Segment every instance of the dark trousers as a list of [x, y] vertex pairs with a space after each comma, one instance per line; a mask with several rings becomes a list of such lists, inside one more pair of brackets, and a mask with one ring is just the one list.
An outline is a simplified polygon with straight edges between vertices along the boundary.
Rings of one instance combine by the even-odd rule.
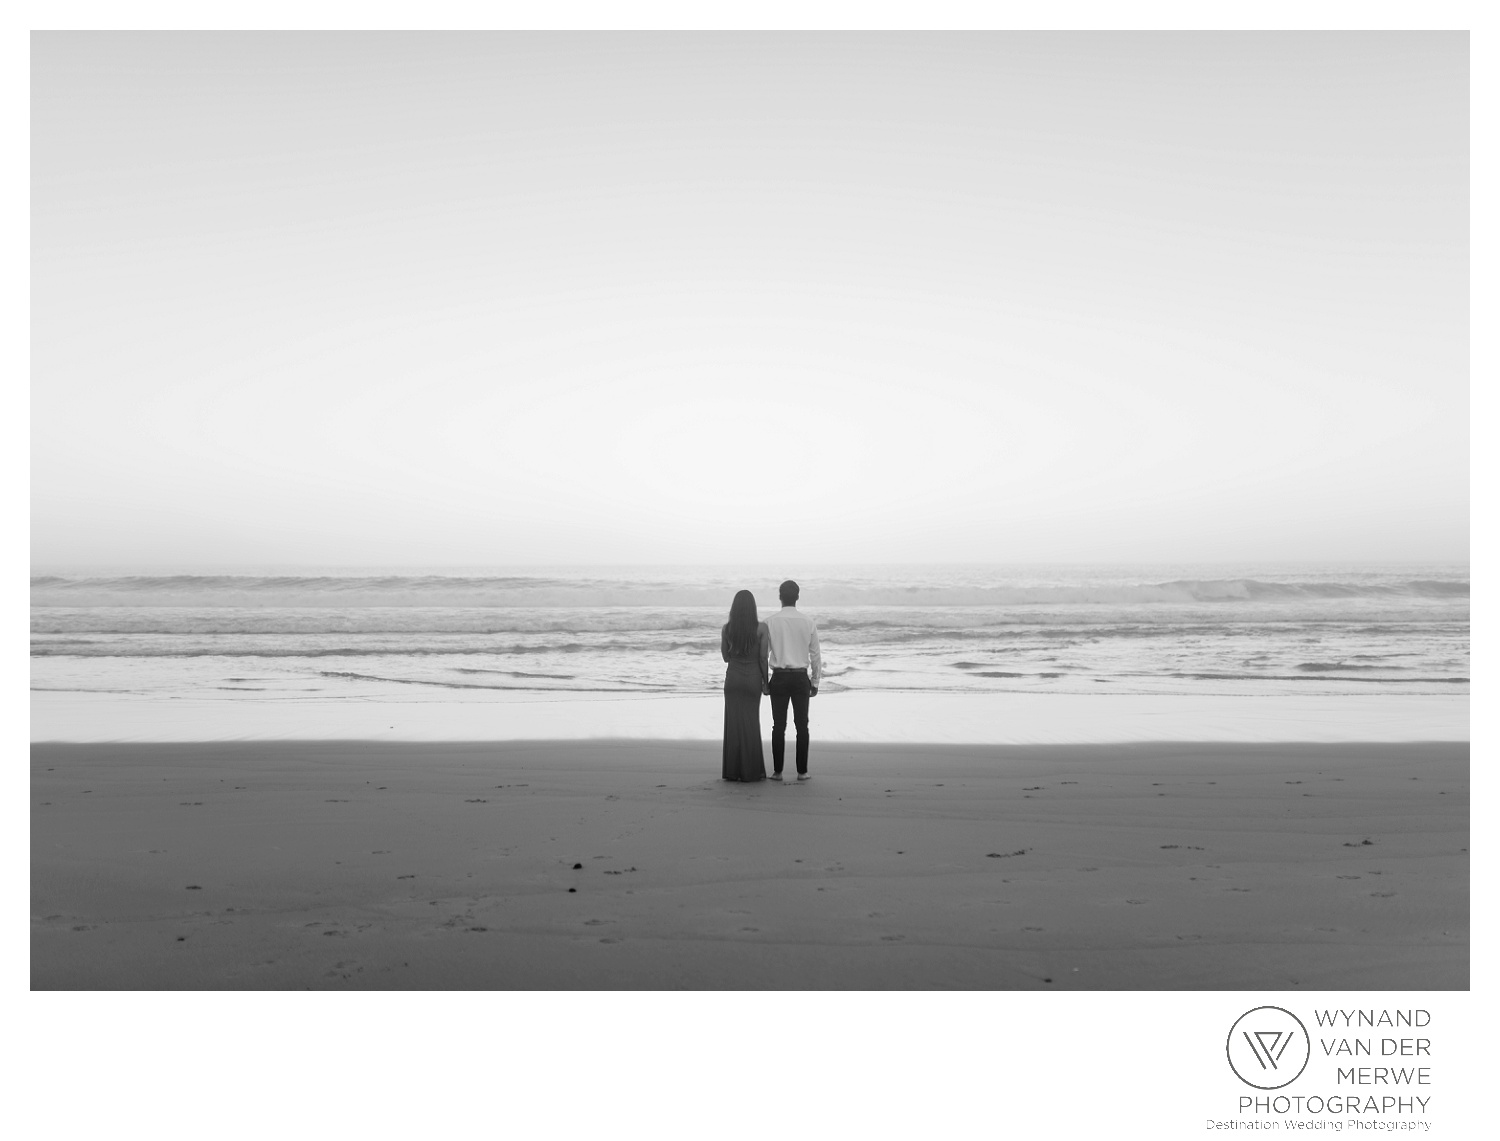
[[811, 682], [806, 670], [779, 670], [773, 670], [769, 685], [773, 721], [772, 748], [774, 773], [782, 773], [784, 764], [788, 703], [791, 703], [797, 732], [795, 761], [797, 774], [806, 774], [808, 770], [809, 735], [808, 720], [811, 691]]

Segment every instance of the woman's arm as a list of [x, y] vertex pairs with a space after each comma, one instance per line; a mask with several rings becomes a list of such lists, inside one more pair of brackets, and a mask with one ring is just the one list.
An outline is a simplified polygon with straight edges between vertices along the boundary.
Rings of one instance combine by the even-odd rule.
[[728, 627], [727, 624], [721, 629], [721, 656], [726, 663], [730, 660], [728, 635]]
[[770, 675], [768, 659], [769, 655], [769, 633], [768, 626], [764, 623], [760, 623], [758, 627], [758, 663], [762, 681], [762, 690], [764, 694], [769, 694], [769, 679]]

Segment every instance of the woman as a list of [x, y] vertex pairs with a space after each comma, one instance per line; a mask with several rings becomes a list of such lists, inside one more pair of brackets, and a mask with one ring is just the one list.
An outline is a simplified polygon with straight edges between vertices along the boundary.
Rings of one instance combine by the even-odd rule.
[[741, 590], [734, 597], [727, 622], [721, 631], [721, 654], [727, 666], [724, 689], [725, 701], [722, 779], [745, 781], [763, 780], [766, 776], [760, 726], [760, 699], [769, 681], [769, 635], [766, 625], [758, 621], [756, 602], [751, 591]]

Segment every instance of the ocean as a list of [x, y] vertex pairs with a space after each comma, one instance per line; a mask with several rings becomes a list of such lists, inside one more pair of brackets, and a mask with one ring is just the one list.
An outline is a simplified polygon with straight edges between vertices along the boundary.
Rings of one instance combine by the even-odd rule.
[[[628, 697], [711, 694], [723, 685], [717, 635], [735, 590], [752, 589], [764, 616], [775, 608], [780, 569], [714, 567], [575, 567], [413, 572], [381, 570], [154, 574], [38, 573], [31, 578], [32, 691], [245, 702], [416, 700], [529, 694]], [[1251, 696], [1467, 694], [1470, 676], [1468, 566], [1154, 566], [947, 566], [809, 567], [792, 570], [802, 587], [801, 609], [817, 620], [825, 664], [824, 692], [964, 694], [1029, 693]]]

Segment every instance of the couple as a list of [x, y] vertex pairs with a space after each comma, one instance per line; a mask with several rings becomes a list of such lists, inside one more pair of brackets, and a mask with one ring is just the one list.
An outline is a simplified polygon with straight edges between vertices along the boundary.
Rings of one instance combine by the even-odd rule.
[[758, 621], [755, 597], [749, 590], [740, 590], [733, 599], [728, 621], [721, 631], [721, 655], [726, 662], [723, 758], [723, 779], [754, 782], [766, 778], [759, 715], [761, 695], [770, 695], [773, 715], [772, 749], [774, 769], [770, 780], [783, 780], [787, 709], [791, 703], [797, 732], [796, 749], [797, 781], [808, 781], [808, 714], [810, 698], [817, 694], [823, 668], [815, 623], [795, 609], [800, 593], [798, 583], [788, 580], [778, 588], [782, 609], [763, 623]]

